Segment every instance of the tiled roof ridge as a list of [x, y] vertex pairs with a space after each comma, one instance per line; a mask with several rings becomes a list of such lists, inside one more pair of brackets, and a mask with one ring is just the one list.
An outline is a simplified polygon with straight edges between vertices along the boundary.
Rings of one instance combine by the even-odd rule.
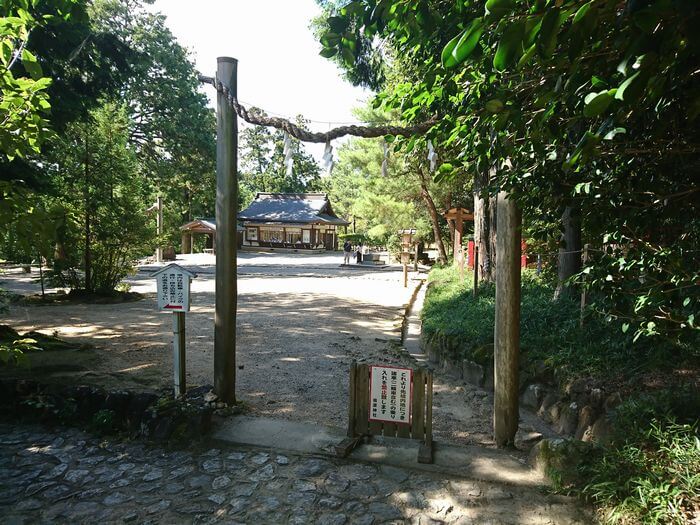
[[328, 199], [327, 193], [321, 192], [295, 193], [283, 192], [257, 192], [255, 199], [264, 196], [270, 196], [284, 198], [293, 198], [304, 199], [309, 198], [320, 197], [324, 199]]

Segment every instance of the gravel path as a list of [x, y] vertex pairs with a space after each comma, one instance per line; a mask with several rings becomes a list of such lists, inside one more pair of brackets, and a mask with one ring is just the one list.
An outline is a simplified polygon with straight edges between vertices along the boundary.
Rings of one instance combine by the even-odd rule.
[[[348, 370], [353, 359], [382, 363], [398, 363], [399, 359], [389, 341], [398, 338], [397, 321], [416, 284], [403, 289], [401, 272], [340, 269], [342, 254], [303, 255], [242, 253], [239, 258], [237, 337], [237, 392], [240, 399], [256, 414], [341, 426], [346, 425]], [[52, 380], [96, 384], [108, 388], [153, 389], [168, 386], [172, 379], [171, 329], [170, 314], [156, 312], [155, 281], [151, 272], [142, 271], [128, 281], [132, 290], [146, 294], [146, 299], [137, 302], [116, 304], [70, 304], [26, 307], [14, 306], [3, 321], [20, 331], [39, 330], [69, 340], [96, 345], [94, 350], [61, 355], [38, 355], [32, 374], [50, 375]], [[198, 254], [177, 262], [200, 272], [192, 287], [192, 310], [187, 316], [187, 381], [189, 385], [213, 384], [214, 265], [212, 256]], [[0, 287], [25, 293], [38, 292], [38, 285], [18, 271], [1, 276]]]
[[[398, 338], [397, 323], [418, 282], [410, 279], [408, 288], [403, 288], [402, 272], [341, 269], [342, 254], [299, 255], [243, 252], [239, 257], [237, 340], [237, 394], [253, 414], [344, 427], [347, 423], [347, 391], [348, 371], [352, 360], [377, 364], [416, 366], [414, 358], [391, 342]], [[169, 386], [172, 376], [171, 335], [170, 315], [156, 312], [154, 267], [127, 280], [133, 290], [147, 295], [143, 301], [110, 305], [72, 304], [48, 306], [14, 307], [4, 321], [20, 331], [37, 329], [69, 340], [96, 345], [93, 351], [37, 356], [31, 376], [49, 375], [52, 381], [89, 383], [109, 388], [152, 389]], [[434, 434], [437, 441], [492, 446], [492, 395], [484, 390], [447, 378], [438, 370], [434, 386]], [[213, 384], [214, 257], [197, 253], [176, 262], [199, 273], [192, 286], [192, 310], [187, 316], [187, 381], [189, 385]], [[18, 270], [0, 277], [0, 286], [22, 293], [38, 292], [38, 284]], [[546, 428], [527, 419], [518, 437], [533, 433], [549, 434]]]
[[360, 464], [323, 458], [283, 455], [267, 451], [244, 449], [163, 450], [138, 443], [98, 439], [74, 429], [48, 430], [42, 427], [0, 423], [0, 515], [4, 524], [64, 523], [81, 524], [109, 523], [174, 524], [184, 523], [319, 524], [327, 525], [396, 523], [503, 524], [583, 524], [592, 522], [570, 498], [543, 496], [538, 490], [501, 486], [391, 467]]

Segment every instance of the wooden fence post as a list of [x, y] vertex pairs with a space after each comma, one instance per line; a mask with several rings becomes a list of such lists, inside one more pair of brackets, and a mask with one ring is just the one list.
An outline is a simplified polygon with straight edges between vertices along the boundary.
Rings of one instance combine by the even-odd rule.
[[475, 244], [474, 249], [474, 254], [473, 277], [473, 296], [476, 297], [478, 296], [479, 264], [479, 252], [478, 245]]
[[[580, 315], [580, 326], [582, 327], [584, 324], [584, 312], [586, 305], [587, 299], [586, 295], [585, 282], [584, 283], [581, 292]], [[582, 265], [584, 268], [588, 261], [590, 244], [585, 244], [583, 251], [583, 258]]]
[[157, 195], [156, 214], [157, 230], [158, 240], [158, 244], [156, 250], [156, 262], [163, 262], [163, 248], [161, 242], [162, 242], [161, 238], [163, 234], [163, 199], [161, 195]]
[[[216, 203], [216, 228], [215, 245], [216, 261], [214, 359], [214, 390], [221, 401], [231, 404], [236, 402], [235, 389], [236, 361], [235, 357], [236, 345], [237, 271], [237, 230], [236, 226], [237, 212], [237, 161], [238, 143], [237, 116], [223, 93], [217, 92], [217, 180]], [[217, 80], [229, 89], [232, 96], [237, 95], [237, 60], [229, 57], [218, 57], [217, 62]]]
[[504, 192], [500, 192], [497, 199], [496, 283], [494, 347], [494, 438], [497, 446], [501, 447], [513, 444], [519, 421], [519, 408], [518, 403], [519, 381], [520, 291], [521, 223], [521, 214], [515, 202]]

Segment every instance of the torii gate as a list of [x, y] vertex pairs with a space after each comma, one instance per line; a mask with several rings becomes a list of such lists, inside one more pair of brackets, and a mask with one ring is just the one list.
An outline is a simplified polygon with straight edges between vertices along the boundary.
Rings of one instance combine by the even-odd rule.
[[[212, 84], [217, 90], [217, 181], [216, 204], [216, 256], [214, 382], [216, 395], [225, 403], [235, 403], [237, 276], [237, 255], [236, 232], [238, 186], [237, 174], [238, 138], [237, 114], [252, 124], [275, 127], [287, 131], [298, 140], [323, 143], [348, 134], [367, 138], [384, 136], [388, 134], [410, 136], [427, 131], [439, 121], [432, 119], [410, 128], [391, 126], [361, 127], [357, 126], [342, 126], [323, 133], [315, 133], [304, 130], [286, 120], [248, 112], [237, 100], [237, 60], [230, 57], [218, 57], [216, 79], [200, 76], [200, 80]], [[500, 192], [497, 201], [497, 250], [496, 309], [494, 337], [494, 440], [499, 447], [513, 444], [519, 421], [518, 392], [518, 367], [519, 353], [521, 216], [515, 202], [504, 192]]]
[[460, 263], [459, 258], [462, 251], [463, 221], [474, 221], [474, 214], [469, 210], [465, 208], [460, 208], [454, 207], [444, 212], [443, 216], [449, 221], [453, 221], [454, 225], [453, 259], [455, 263]]

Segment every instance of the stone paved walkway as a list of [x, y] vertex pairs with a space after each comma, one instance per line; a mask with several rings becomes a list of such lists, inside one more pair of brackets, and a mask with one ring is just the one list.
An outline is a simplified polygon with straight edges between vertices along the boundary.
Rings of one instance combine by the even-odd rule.
[[166, 450], [148, 447], [141, 443], [103, 440], [74, 429], [47, 430], [43, 427], [0, 423], [0, 520], [3, 524], [66, 523], [155, 523], [346, 524], [410, 523], [507, 524], [583, 524], [592, 522], [571, 499], [548, 496], [537, 490], [503, 486], [429, 474], [391, 467], [361, 464], [325, 458], [282, 455], [267, 451], [244, 449]]

